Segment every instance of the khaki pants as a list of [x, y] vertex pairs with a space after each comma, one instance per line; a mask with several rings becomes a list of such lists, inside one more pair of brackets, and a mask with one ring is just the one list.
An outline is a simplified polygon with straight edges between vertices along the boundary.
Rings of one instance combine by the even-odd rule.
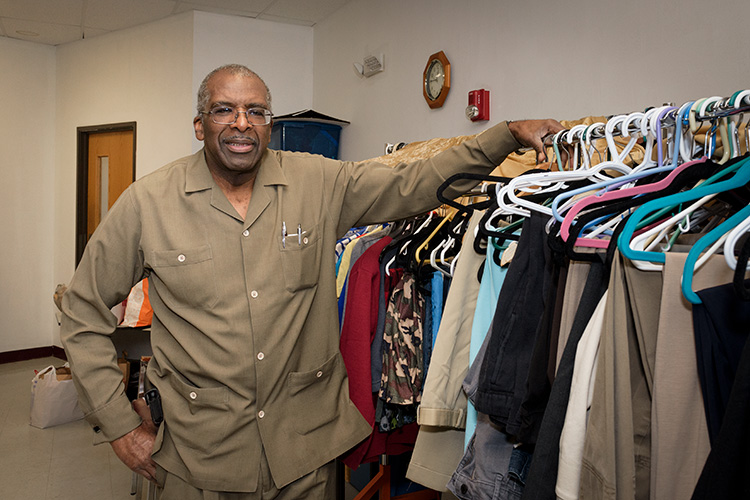
[[253, 493], [241, 492], [220, 492], [197, 489], [180, 478], [168, 472], [157, 465], [157, 483], [164, 486], [157, 488], [156, 499], [161, 500], [304, 500], [330, 500], [335, 498], [336, 465], [333, 461], [280, 489], [276, 488], [264, 453], [263, 452], [260, 467], [260, 483], [258, 489]]

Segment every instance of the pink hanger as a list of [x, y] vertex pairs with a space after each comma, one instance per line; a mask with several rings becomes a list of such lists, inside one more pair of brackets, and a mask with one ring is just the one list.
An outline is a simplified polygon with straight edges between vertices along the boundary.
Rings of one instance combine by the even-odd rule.
[[[688, 167], [700, 162], [700, 160], [687, 162], [680, 165], [671, 171], [668, 176], [657, 182], [652, 183], [619, 190], [609, 191], [602, 194], [594, 194], [586, 197], [579, 201], [568, 210], [561, 225], [561, 236], [566, 242], [570, 234], [570, 228], [576, 215], [589, 206], [595, 203], [619, 199], [657, 191], [668, 187], [677, 175]], [[609, 241], [608, 239], [593, 239], [578, 237], [575, 245], [580, 246], [596, 248], [607, 248]]]

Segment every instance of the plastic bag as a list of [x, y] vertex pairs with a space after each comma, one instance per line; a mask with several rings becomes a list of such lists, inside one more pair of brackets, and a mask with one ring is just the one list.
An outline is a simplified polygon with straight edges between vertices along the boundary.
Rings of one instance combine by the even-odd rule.
[[67, 362], [63, 367], [56, 368], [51, 365], [43, 370], [36, 373], [31, 386], [30, 425], [40, 428], [46, 428], [82, 419], [84, 415], [78, 404], [78, 397]]

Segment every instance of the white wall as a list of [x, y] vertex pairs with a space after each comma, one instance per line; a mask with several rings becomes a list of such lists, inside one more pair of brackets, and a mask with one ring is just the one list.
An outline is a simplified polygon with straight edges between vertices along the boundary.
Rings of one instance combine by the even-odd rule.
[[[171, 160], [191, 153], [192, 117], [192, 13], [187, 13], [153, 23], [68, 44], [57, 47], [57, 101], [54, 210], [55, 214], [54, 236], [56, 248], [54, 264], [55, 281], [69, 283], [75, 267], [76, 135], [78, 127], [133, 121], [137, 122], [136, 161], [136, 176], [141, 177]], [[58, 329], [54, 330], [47, 343], [60, 345]]]
[[0, 122], [0, 208], [0, 231], [3, 241], [0, 250], [0, 352], [46, 346], [50, 346], [50, 334], [55, 323], [52, 296], [54, 289], [52, 273], [55, 252], [54, 225], [54, 207], [55, 179], [54, 160], [55, 138], [54, 134], [55, 112], [55, 51], [52, 47], [0, 37], [0, 90], [3, 118]]
[[[477, 133], [489, 124], [469, 122], [464, 116], [470, 90], [482, 88], [491, 90], [491, 124], [504, 119], [541, 118], [574, 119], [589, 115], [606, 115], [640, 110], [669, 101], [678, 103], [714, 95], [727, 96], [750, 85], [750, 52], [741, 37], [750, 13], [750, 3], [745, 0], [688, 0], [677, 2], [662, 0], [576, 0], [567, 2], [528, 0], [521, 2], [489, 0], [407, 0], [355, 0], [315, 27], [314, 108], [352, 122], [342, 133], [342, 158], [356, 160], [381, 155], [384, 142], [410, 141]], [[452, 86], [443, 109], [431, 110], [422, 98], [421, 77], [429, 55], [443, 49], [452, 65]], [[359, 78], [352, 69], [352, 63], [378, 51], [385, 53], [385, 71], [368, 79]]]
[[[230, 63], [243, 64], [261, 76], [271, 90], [273, 111], [277, 116], [313, 107], [313, 29], [309, 27], [282, 24], [269, 21], [195, 12], [193, 66], [193, 88], [195, 93], [206, 74], [217, 67]], [[193, 147], [198, 148], [202, 145], [195, 139]]]

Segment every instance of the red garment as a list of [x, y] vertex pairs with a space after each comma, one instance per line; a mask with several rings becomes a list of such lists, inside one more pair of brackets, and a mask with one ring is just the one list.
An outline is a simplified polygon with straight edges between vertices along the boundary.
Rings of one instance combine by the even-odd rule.
[[[372, 393], [371, 366], [371, 344], [376, 331], [379, 307], [380, 273], [379, 254], [393, 240], [387, 235], [365, 251], [352, 267], [348, 280], [345, 311], [340, 340], [340, 348], [348, 374], [350, 398], [360, 412], [375, 429], [375, 414], [377, 393]], [[412, 450], [419, 426], [415, 423], [387, 433], [375, 431], [365, 440], [342, 457], [342, 461], [352, 469], [356, 469], [360, 464], [377, 460], [382, 454], [395, 455]], [[388, 295], [391, 290], [384, 290]]]

